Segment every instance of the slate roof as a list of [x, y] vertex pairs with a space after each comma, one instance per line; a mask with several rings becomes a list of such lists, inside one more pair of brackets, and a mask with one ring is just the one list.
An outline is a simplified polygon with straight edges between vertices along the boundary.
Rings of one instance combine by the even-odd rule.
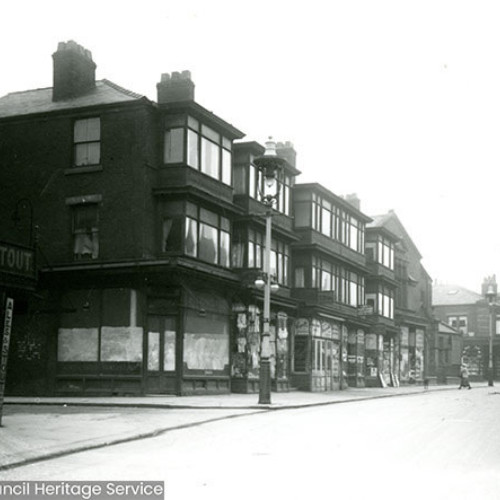
[[96, 88], [82, 96], [58, 101], [52, 101], [52, 87], [10, 93], [0, 99], [0, 118], [19, 116], [73, 109], [101, 105], [130, 102], [145, 98], [146, 97], [123, 88], [106, 79], [96, 81]]
[[367, 228], [373, 227], [384, 228], [392, 233], [401, 240], [403, 239], [411, 245], [419, 258], [423, 258], [420, 252], [405, 228], [397, 215], [394, 210], [390, 210], [388, 213], [380, 215], [371, 216], [373, 222], [367, 225]]
[[434, 306], [455, 305], [467, 305], [476, 304], [478, 301], [483, 299], [482, 295], [457, 285], [451, 284], [435, 284], [433, 287], [433, 298], [432, 302]]

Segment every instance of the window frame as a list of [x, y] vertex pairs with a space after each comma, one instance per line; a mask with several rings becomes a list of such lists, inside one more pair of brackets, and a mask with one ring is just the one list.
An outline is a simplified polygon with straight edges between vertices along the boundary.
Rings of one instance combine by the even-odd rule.
[[[88, 202], [90, 203], [81, 202], [83, 203], [71, 204], [71, 227], [72, 235], [73, 257], [73, 261], [80, 261], [95, 260], [99, 259], [100, 246], [99, 243], [99, 202]], [[87, 211], [94, 210], [92, 225], [85, 228], [83, 227], [78, 227], [77, 218], [80, 212], [80, 217], [85, 209]], [[84, 244], [76, 242], [82, 238], [76, 235], [86, 235], [91, 241], [91, 248], [90, 257], [85, 257], [86, 253], [76, 251], [78, 245], [82, 246]]]
[[[72, 161], [73, 168], [91, 168], [100, 166], [102, 157], [101, 153], [102, 131], [101, 116], [90, 116], [75, 119], [73, 123], [73, 163]], [[78, 160], [79, 154], [78, 155], [79, 146], [90, 146], [93, 145], [98, 145], [98, 159], [94, 162], [81, 162]], [[98, 125], [97, 138], [88, 136], [93, 132], [88, 128], [89, 122], [95, 121]], [[85, 137], [81, 139], [78, 136], [80, 132], [78, 131], [79, 125], [83, 125], [84, 122], [86, 125]], [[89, 158], [88, 148], [86, 158]]]
[[[231, 235], [231, 221], [226, 217], [200, 206], [188, 202], [189, 207], [186, 211], [184, 219], [184, 239], [182, 247], [182, 254], [210, 264], [229, 269], [231, 266], [231, 250], [232, 246]], [[202, 250], [200, 241], [202, 226], [216, 231], [216, 262], [204, 258], [200, 256], [200, 251]], [[194, 226], [195, 234], [192, 251], [188, 251], [187, 245], [188, 237], [188, 232]]]
[[[178, 117], [165, 125], [163, 140], [163, 162], [165, 166], [182, 164], [190, 167], [228, 186], [233, 187], [233, 147], [232, 140], [205, 123], [190, 115]], [[180, 147], [180, 158], [176, 157], [174, 161], [167, 162], [167, 137], [175, 130], [182, 130], [182, 143]]]

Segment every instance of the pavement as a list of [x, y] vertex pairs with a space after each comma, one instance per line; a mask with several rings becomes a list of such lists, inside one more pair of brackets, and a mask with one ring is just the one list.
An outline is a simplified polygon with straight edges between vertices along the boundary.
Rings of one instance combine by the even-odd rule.
[[271, 393], [271, 404], [258, 404], [258, 394], [230, 394], [207, 396], [183, 396], [157, 395], [133, 397], [5, 397], [2, 424], [0, 428], [0, 479], [4, 470], [87, 450], [153, 437], [164, 433], [225, 419], [266, 412], [354, 402], [386, 397], [407, 396], [445, 390], [457, 390], [456, 385], [434, 386], [425, 389], [421, 386], [374, 388], [350, 388], [341, 391], [317, 393], [294, 391], [283, 393]]

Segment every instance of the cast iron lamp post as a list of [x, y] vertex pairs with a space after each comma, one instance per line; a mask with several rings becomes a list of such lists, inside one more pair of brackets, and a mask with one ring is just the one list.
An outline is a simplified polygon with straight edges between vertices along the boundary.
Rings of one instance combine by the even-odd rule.
[[264, 264], [264, 306], [263, 325], [261, 341], [260, 366], [259, 393], [259, 404], [269, 404], [271, 403], [270, 342], [270, 296], [272, 285], [270, 271], [271, 241], [271, 220], [273, 213], [273, 205], [277, 203], [280, 188], [279, 177], [283, 169], [286, 160], [277, 156], [275, 142], [270, 139], [266, 143], [266, 149], [263, 156], [254, 159], [254, 163], [263, 177], [264, 181], [263, 186], [258, 186], [262, 190], [261, 195], [262, 201], [266, 207], [266, 230]]
[[495, 276], [489, 277], [485, 280], [487, 285], [485, 292], [486, 297], [488, 302], [489, 312], [489, 347], [488, 370], [488, 386], [494, 386], [493, 378], [493, 342], [494, 330], [496, 323], [494, 316], [495, 307], [495, 303], [497, 295], [497, 286]]

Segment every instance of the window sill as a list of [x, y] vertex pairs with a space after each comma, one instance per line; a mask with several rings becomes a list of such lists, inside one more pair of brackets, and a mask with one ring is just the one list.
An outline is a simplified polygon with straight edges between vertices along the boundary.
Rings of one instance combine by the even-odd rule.
[[103, 169], [102, 165], [96, 165], [96, 166], [74, 167], [68, 168], [64, 170], [64, 174], [67, 175], [98, 172], [103, 171]]

